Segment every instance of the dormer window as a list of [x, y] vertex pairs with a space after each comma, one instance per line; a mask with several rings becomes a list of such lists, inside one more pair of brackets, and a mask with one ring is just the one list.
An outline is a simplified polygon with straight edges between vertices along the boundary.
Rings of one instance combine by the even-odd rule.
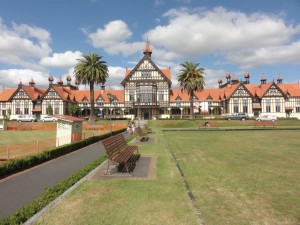
[[104, 104], [104, 103], [103, 99], [99, 98], [96, 103], [98, 107], [99, 106], [103, 106]]
[[114, 107], [118, 105], [118, 100], [116, 99], [115, 98], [112, 102], [112, 103]]
[[212, 105], [212, 97], [209, 95], [207, 99], [208, 105]]
[[176, 104], [177, 106], [181, 106], [181, 102], [182, 102], [181, 98], [178, 96], [176, 99]]
[[88, 103], [87, 99], [84, 99], [83, 102], [83, 106], [87, 106], [88, 104]]

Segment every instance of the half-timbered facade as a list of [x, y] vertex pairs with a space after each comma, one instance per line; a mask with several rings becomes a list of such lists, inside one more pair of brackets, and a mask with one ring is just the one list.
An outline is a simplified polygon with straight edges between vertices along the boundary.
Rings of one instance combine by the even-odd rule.
[[[187, 118], [190, 113], [190, 106], [188, 92], [183, 92], [179, 89], [172, 89], [171, 74], [170, 68], [160, 68], [151, 60], [152, 52], [148, 40], [144, 50], [144, 55], [133, 69], [126, 69], [125, 74], [125, 78], [120, 82], [124, 89], [118, 90], [106, 90], [104, 84], [94, 91], [95, 107], [95, 114], [101, 118], [114, 117], [120, 117], [148, 119], [159, 118]], [[268, 82], [265, 75], [262, 76], [260, 84], [250, 84], [250, 74], [246, 73], [242, 82], [233, 77], [229, 73], [225, 75], [226, 81], [224, 84], [222, 80], [218, 80], [219, 88], [206, 88], [195, 93], [194, 100], [194, 112], [196, 117], [219, 115], [240, 112], [245, 112], [252, 116], [257, 116], [261, 114], [271, 114], [280, 117], [296, 117], [300, 119], [300, 84], [285, 84], [281, 76], [275, 81]], [[27, 85], [20, 83], [16, 89], [4, 89], [0, 91], [0, 117], [10, 116], [10, 119], [14, 119], [19, 115], [25, 114], [34, 115], [38, 118], [42, 117], [48, 114], [58, 114], [63, 115], [68, 114], [68, 108], [70, 104], [77, 104], [81, 110], [80, 116], [88, 116], [90, 113], [90, 94], [89, 90], [79, 90], [76, 81], [75, 85], [71, 85], [71, 77], [67, 76], [65, 85], [60, 78], [55, 85], [51, 75], [48, 80], [50, 85], [46, 88], [37, 88], [32, 78]]]

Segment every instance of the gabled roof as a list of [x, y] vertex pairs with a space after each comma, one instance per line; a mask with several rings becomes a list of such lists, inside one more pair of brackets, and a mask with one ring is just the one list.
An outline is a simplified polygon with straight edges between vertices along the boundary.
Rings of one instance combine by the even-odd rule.
[[[163, 75], [169, 79], [170, 81], [171, 79], [171, 70], [169, 69], [164, 68], [159, 70], [163, 73]], [[125, 73], [125, 77], [127, 77], [132, 71], [132, 69], [126, 69]]]
[[[94, 100], [96, 101], [97, 99], [101, 97], [105, 103], [109, 102], [109, 100], [107, 94], [110, 93], [113, 95], [115, 95], [117, 100], [121, 103], [124, 102], [124, 91], [122, 90], [95, 90], [94, 93]], [[77, 91], [73, 91], [75, 95], [77, 102], [82, 103], [82, 102], [85, 98], [89, 103], [90, 101], [90, 91], [88, 90], [75, 90]]]
[[[239, 85], [240, 84], [235, 84], [233, 85], [229, 85], [225, 87], [221, 88], [204, 88], [203, 90], [195, 92], [195, 96], [198, 100], [202, 102], [207, 101], [208, 98], [211, 97], [213, 102], [216, 102], [224, 98], [225, 97], [228, 99], [237, 88]], [[187, 92], [188, 91], [181, 91], [181, 89], [173, 89], [171, 90], [170, 91], [170, 100], [171, 102], [175, 102], [177, 97], [179, 96], [180, 97], [182, 101], [189, 101], [189, 96]]]
[[48, 89], [47, 91], [51, 89], [52, 89], [59, 95], [61, 99], [65, 101], [65, 100], [69, 100], [73, 101], [75, 96], [74, 97], [74, 92], [75, 94], [76, 90], [70, 90], [70, 89], [63, 86], [62, 86], [55, 84], [51, 84]]
[[0, 90], [0, 101], [9, 101], [9, 100], [13, 95], [16, 91], [18, 89], [2, 89], [4, 90]]
[[125, 77], [123, 81], [121, 83], [124, 87], [125, 82], [129, 79], [130, 79], [133, 74], [145, 60], [148, 60], [152, 65], [161, 75], [165, 77], [168, 83], [171, 84], [171, 73], [170, 69], [159, 69], [156, 65], [151, 59], [148, 55], [144, 55], [144, 56], [136, 66], [131, 70], [130, 69], [126, 69], [125, 73]]
[[267, 82], [269, 83], [259, 84], [247, 84], [245, 85], [246, 87], [250, 92], [253, 96], [257, 96], [257, 97], [261, 98], [265, 95], [272, 85], [276, 85], [277, 86], [274, 82]]
[[20, 89], [22, 88], [30, 98], [32, 101], [33, 99], [33, 101], [38, 99], [38, 98], [42, 97], [45, 92], [45, 89], [40, 89], [35, 87], [23, 85], [20, 85], [19, 88]]
[[286, 94], [289, 94], [291, 98], [292, 97], [300, 97], [300, 85], [298, 84], [287, 84], [281, 83], [276, 85]]

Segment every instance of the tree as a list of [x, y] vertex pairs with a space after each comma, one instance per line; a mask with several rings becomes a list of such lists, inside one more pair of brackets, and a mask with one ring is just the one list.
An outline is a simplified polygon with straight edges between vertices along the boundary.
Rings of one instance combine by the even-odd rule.
[[205, 76], [204, 70], [206, 69], [202, 68], [199, 68], [199, 63], [194, 62], [190, 61], [184, 61], [186, 62], [180, 64], [181, 68], [179, 71], [178, 77], [178, 81], [181, 88], [181, 91], [187, 91], [188, 94], [190, 99], [190, 119], [193, 120], [194, 118], [194, 108], [193, 101], [195, 92], [203, 90], [205, 83], [204, 74]]
[[101, 61], [102, 57], [95, 53], [91, 53], [88, 55], [84, 55], [82, 59], [78, 59], [79, 63], [75, 66], [74, 70], [74, 74], [77, 81], [82, 84], [88, 84], [90, 87], [90, 119], [91, 121], [95, 121], [94, 109], [94, 84], [105, 83], [108, 77], [108, 68], [105, 61]]
[[70, 103], [68, 106], [68, 114], [72, 116], [78, 116], [81, 110], [80, 106], [78, 104], [74, 103]]

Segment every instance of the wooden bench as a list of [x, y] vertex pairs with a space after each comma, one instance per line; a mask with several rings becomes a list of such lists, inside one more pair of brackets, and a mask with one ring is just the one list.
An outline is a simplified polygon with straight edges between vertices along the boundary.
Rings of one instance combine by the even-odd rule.
[[273, 127], [273, 129], [276, 125], [276, 122], [270, 121], [254, 121], [254, 124], [253, 124], [255, 128], [260, 127], [265, 127], [263, 128], [268, 127]]
[[149, 139], [148, 133], [143, 132], [141, 128], [142, 127], [136, 127], [135, 130], [136, 133], [138, 137], [139, 142], [140, 141], [145, 141]]
[[124, 163], [127, 172], [130, 173], [128, 167], [128, 163], [131, 157], [136, 150], [139, 155], [138, 146], [132, 145], [128, 145], [127, 142], [124, 137], [123, 134], [118, 134], [116, 135], [112, 136], [101, 141], [106, 151], [108, 158], [108, 160], [107, 173], [111, 162], [112, 163], [117, 163], [119, 164]]

